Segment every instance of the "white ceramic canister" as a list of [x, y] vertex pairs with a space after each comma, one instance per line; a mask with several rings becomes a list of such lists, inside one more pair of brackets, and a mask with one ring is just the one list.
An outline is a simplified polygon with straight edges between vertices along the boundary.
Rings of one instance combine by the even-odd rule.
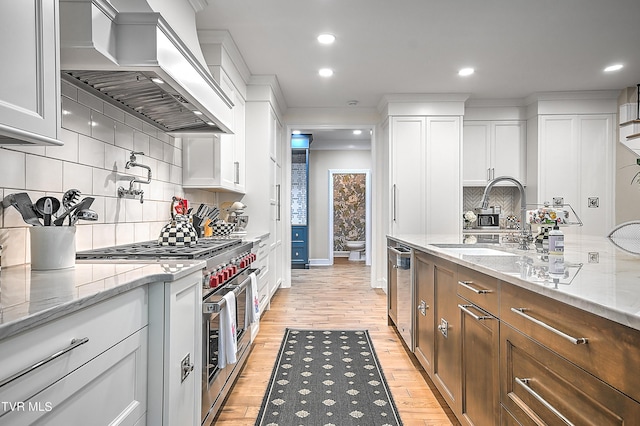
[[32, 226], [30, 230], [31, 260], [31, 270], [53, 270], [73, 267], [75, 265], [76, 249], [76, 243], [75, 238], [76, 230], [76, 226]]

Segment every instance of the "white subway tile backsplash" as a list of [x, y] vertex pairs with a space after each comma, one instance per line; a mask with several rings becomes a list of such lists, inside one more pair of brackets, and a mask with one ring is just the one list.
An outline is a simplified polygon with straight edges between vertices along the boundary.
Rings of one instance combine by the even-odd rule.
[[143, 121], [127, 113], [125, 113], [125, 118], [124, 122], [129, 126], [137, 130], [142, 131], [143, 129]]
[[165, 145], [163, 142], [156, 138], [151, 137], [153, 138], [150, 138], [150, 143], [149, 156], [156, 159], [163, 160], [164, 154], [163, 145]]
[[61, 80], [61, 94], [75, 101], [77, 101], [78, 97], [78, 88], [74, 85], [67, 82], [63, 80]]
[[0, 229], [0, 243], [3, 247], [2, 256], [2, 267], [24, 264], [27, 257], [27, 240], [29, 237], [28, 231], [26, 227], [16, 228], [11, 229], [7, 228]]
[[49, 146], [45, 147], [45, 152], [47, 157], [78, 163], [78, 145], [79, 135], [76, 133], [63, 128], [62, 127], [60, 135], [60, 140], [64, 142], [64, 146]]
[[134, 238], [136, 242], [144, 241], [148, 241], [153, 239], [158, 235], [151, 236], [150, 231], [149, 223], [146, 222], [134, 223]]
[[101, 113], [96, 111], [91, 111], [91, 136], [95, 139], [105, 142], [109, 144], [114, 144], [115, 136], [115, 121], [112, 119]]
[[17, 151], [29, 154], [39, 155], [41, 156], [45, 156], [45, 146], [18, 145], [14, 145], [16, 146], [7, 147], [7, 149], [9, 149], [13, 151]]
[[112, 200], [112, 198], [108, 197], [96, 196], [90, 208], [91, 210], [95, 211], [98, 216], [98, 220], [94, 223], [106, 223], [105, 206], [105, 200]]
[[19, 188], [24, 188], [26, 180], [26, 153], [0, 148], [0, 175], [0, 187]]
[[129, 244], [135, 242], [135, 227], [133, 223], [120, 223], [115, 225], [115, 245]]
[[170, 165], [170, 182], [177, 185], [182, 185], [182, 168], [174, 165]]
[[94, 168], [92, 171], [93, 173], [93, 185], [92, 194], [110, 197], [117, 197], [117, 185], [123, 185], [122, 181], [115, 182], [118, 175], [116, 172], [108, 170]]
[[166, 143], [170, 143], [171, 139], [173, 139], [173, 137], [169, 136], [169, 135], [161, 131], [158, 131], [157, 138], [163, 142]]
[[133, 143], [134, 131], [131, 127], [119, 122], [115, 122], [115, 145], [132, 152], [134, 144]]
[[157, 211], [158, 209], [157, 202], [155, 201], [146, 200], [142, 206], [142, 222], [150, 222], [158, 220], [158, 216]]
[[170, 164], [162, 161], [158, 161], [158, 165], [156, 174], [156, 178], [161, 181], [165, 182], [169, 182], [170, 178]]
[[63, 175], [62, 171], [63, 167], [63, 162], [59, 160], [44, 157], [28, 155], [26, 158], [26, 189], [61, 192], [63, 187], [62, 183]]
[[108, 170], [121, 172], [122, 174], [125, 170], [125, 165], [129, 158], [129, 151], [114, 145], [107, 144], [105, 147], [105, 159], [104, 168]]
[[161, 200], [163, 195], [163, 186], [162, 182], [156, 179], [152, 179], [151, 183], [146, 187], [148, 188], [145, 192], [145, 200]]
[[158, 129], [156, 127], [149, 124], [145, 122], [142, 123], [143, 127], [143, 132], [154, 138], [157, 138], [158, 133]]
[[125, 222], [141, 222], [143, 219], [143, 203], [141, 204], [139, 200], [133, 199], [126, 199], [124, 203], [125, 205]]
[[99, 140], [80, 134], [78, 144], [78, 159], [79, 163], [96, 167], [103, 168], [105, 160], [105, 144]]
[[63, 187], [64, 191], [71, 189], [78, 189], [84, 194], [93, 194], [93, 175], [91, 167], [74, 163], [64, 162], [63, 165]]
[[96, 248], [106, 247], [115, 245], [116, 241], [115, 234], [115, 224], [110, 223], [108, 224], [97, 224], [92, 226], [93, 243], [93, 247]]
[[124, 123], [124, 117], [125, 113], [122, 110], [107, 102], [105, 102], [104, 105], [104, 109], [103, 111], [105, 115], [121, 123]]
[[104, 223], [116, 223], [125, 221], [125, 199], [121, 198], [113, 199], [105, 198], [105, 204]]
[[74, 101], [66, 97], [62, 97], [62, 127], [81, 134], [89, 136], [91, 133], [91, 116], [89, 108]]
[[[93, 248], [93, 225], [85, 224], [78, 224], [76, 227], [76, 250], [78, 251], [89, 250]], [[92, 207], [93, 210], [93, 204]]]
[[103, 107], [104, 103], [101, 99], [94, 96], [83, 90], [79, 89], [78, 94], [77, 101], [81, 104], [86, 106], [93, 110], [98, 111], [101, 113], [103, 112]]
[[[182, 186], [182, 140], [168, 135], [157, 128], [107, 102], [62, 80], [62, 128], [60, 137], [65, 146], [13, 146], [0, 148], [0, 198], [10, 193], [27, 192], [33, 201], [45, 195], [61, 198], [64, 191], [73, 188], [80, 190], [82, 197], [91, 196], [96, 198], [91, 207], [98, 215], [98, 222], [81, 222], [77, 225], [76, 246], [78, 251], [139, 241], [156, 240], [162, 227], [170, 220], [171, 197], [185, 195]], [[29, 228], [15, 208], [0, 210], [0, 244], [6, 245], [3, 252], [3, 265], [29, 263]], [[136, 184], [136, 188], [144, 190], [144, 204], [137, 199], [122, 199], [117, 197], [117, 189], [120, 185], [128, 189], [131, 178], [147, 179], [147, 171], [143, 168], [124, 169], [130, 153], [135, 150], [144, 152], [145, 156], [138, 156], [137, 161], [152, 168], [152, 179], [150, 185]], [[202, 199], [216, 199], [215, 194], [205, 191], [195, 191], [202, 194]], [[8, 238], [12, 241], [8, 246], [5, 242]]]
[[148, 156], [150, 151], [150, 137], [146, 134], [139, 131], [134, 131], [134, 151], [140, 152], [144, 152], [144, 154]]

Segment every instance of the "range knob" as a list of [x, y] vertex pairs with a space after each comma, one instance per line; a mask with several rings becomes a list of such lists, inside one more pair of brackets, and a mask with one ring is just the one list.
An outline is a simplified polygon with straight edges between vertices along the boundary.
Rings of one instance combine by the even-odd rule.
[[210, 274], [209, 277], [209, 288], [215, 288], [220, 285], [220, 283], [219, 278], [217, 274]]

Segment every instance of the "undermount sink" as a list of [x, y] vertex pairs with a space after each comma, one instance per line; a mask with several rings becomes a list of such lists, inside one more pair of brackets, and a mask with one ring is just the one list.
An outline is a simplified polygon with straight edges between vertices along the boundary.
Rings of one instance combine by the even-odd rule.
[[518, 256], [515, 254], [511, 253], [487, 246], [488, 245], [475, 245], [453, 244], [433, 244], [433, 246], [440, 248], [453, 253], [472, 256]]

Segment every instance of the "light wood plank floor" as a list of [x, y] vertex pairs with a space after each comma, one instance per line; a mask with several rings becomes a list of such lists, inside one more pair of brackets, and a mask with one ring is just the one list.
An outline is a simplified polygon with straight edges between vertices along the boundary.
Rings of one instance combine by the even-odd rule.
[[254, 425], [284, 332], [285, 328], [316, 329], [369, 329], [375, 349], [404, 424], [408, 426], [418, 425], [441, 426], [459, 425], [452, 414], [420, 367], [413, 362], [403, 347], [399, 337], [391, 327], [387, 326], [386, 307], [386, 295], [382, 290], [370, 288], [370, 268], [359, 262], [341, 261], [330, 267], [292, 270], [292, 288], [278, 290], [271, 302], [271, 309], [262, 316], [259, 333], [247, 362], [216, 420], [215, 425], [229, 426]]

